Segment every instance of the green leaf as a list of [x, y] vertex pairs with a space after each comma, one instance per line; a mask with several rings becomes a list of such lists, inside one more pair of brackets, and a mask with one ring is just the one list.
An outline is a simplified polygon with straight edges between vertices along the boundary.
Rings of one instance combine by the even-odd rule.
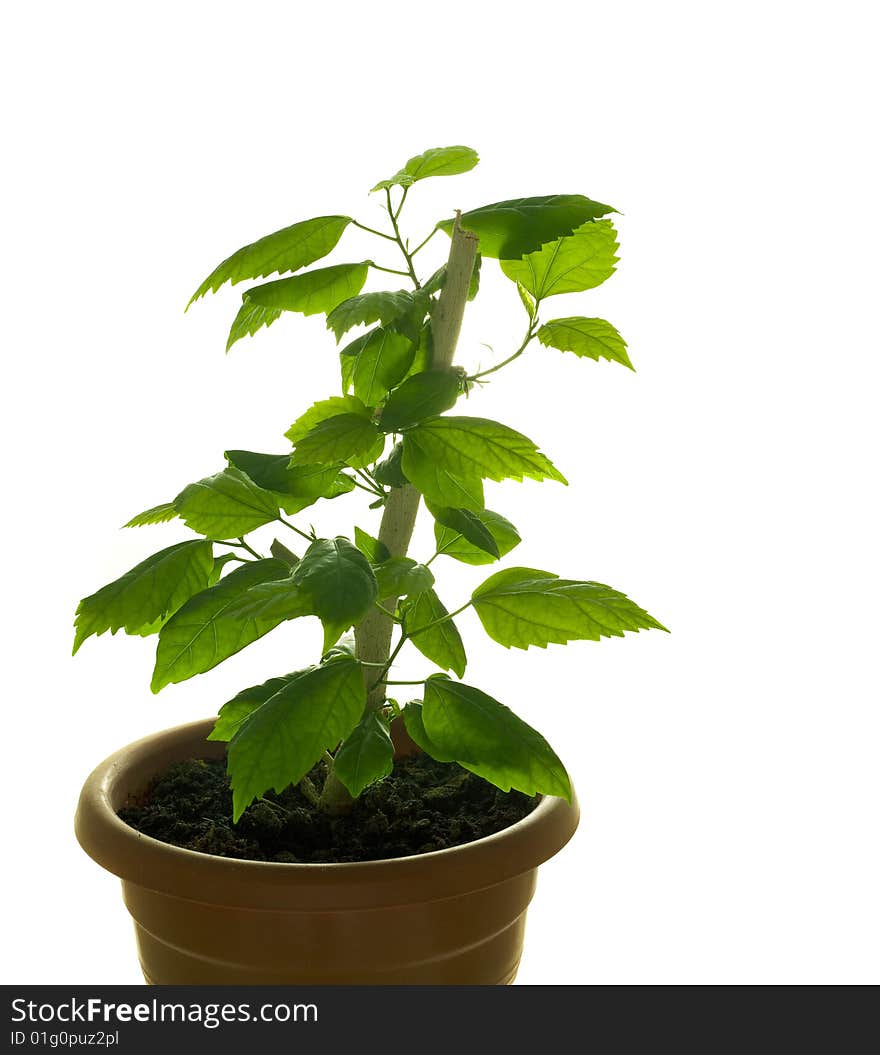
[[408, 482], [402, 470], [402, 464], [403, 447], [402, 442], [397, 442], [388, 456], [373, 468], [373, 478], [381, 485], [393, 488], [405, 486]]
[[381, 457], [385, 442], [384, 434], [369, 420], [359, 414], [345, 413], [322, 421], [297, 443], [291, 462], [293, 466], [320, 463], [344, 463], [354, 468], [363, 468]]
[[260, 488], [271, 491], [287, 514], [292, 515], [306, 508], [322, 498], [331, 499], [351, 492], [356, 487], [351, 477], [339, 471], [339, 467], [332, 465], [306, 465], [290, 466], [290, 453], [274, 455], [240, 450], [225, 451], [225, 456], [231, 465], [245, 473]]
[[254, 334], [258, 329], [275, 321], [283, 311], [293, 311], [308, 315], [331, 312], [338, 304], [359, 292], [366, 280], [369, 267], [368, 261], [351, 264], [341, 264], [315, 270], [248, 289], [243, 295], [243, 304], [233, 323], [227, 343], [227, 352], [240, 337]]
[[275, 620], [275, 624], [296, 618], [316, 614], [311, 597], [305, 594], [292, 580], [290, 573], [302, 562], [298, 561], [292, 568], [285, 559], [288, 577], [261, 583], [251, 587], [231, 604], [227, 613], [230, 617], [242, 620], [254, 619], [259, 621], [268, 620]]
[[247, 475], [236, 468], [228, 468], [221, 472], [189, 485], [175, 498], [174, 505], [179, 515], [186, 525], [200, 534], [216, 538], [236, 538], [276, 519], [279, 514], [278, 504], [274, 496], [256, 485]]
[[534, 322], [536, 311], [536, 303], [534, 299], [521, 282], [517, 281], [516, 284], [521, 301], [530, 319]]
[[289, 567], [282, 561], [270, 558], [248, 563], [234, 570], [216, 585], [190, 598], [161, 629], [151, 687], [154, 694], [170, 683], [177, 683], [210, 669], [267, 633], [281, 622], [281, 618], [239, 618], [231, 610], [248, 590], [259, 583], [284, 578], [289, 574]]
[[429, 589], [407, 600], [402, 607], [406, 631], [411, 637], [412, 643], [425, 657], [445, 670], [451, 670], [460, 677], [464, 674], [467, 661], [462, 639], [452, 620], [448, 620], [423, 630], [429, 625], [449, 614], [435, 592]]
[[345, 395], [329, 398], [315, 403], [292, 424], [285, 434], [290, 441], [295, 444], [313, 430], [315, 426], [328, 419], [344, 413], [351, 413], [358, 414], [367, 420], [371, 420], [372, 412], [357, 396]]
[[345, 229], [353, 221], [348, 216], [322, 216], [297, 223], [275, 232], [239, 249], [224, 261], [206, 278], [193, 295], [187, 307], [210, 291], [215, 292], [226, 282], [233, 284], [246, 280], [264, 277], [274, 273], [294, 272], [329, 254], [336, 245]]
[[550, 572], [518, 567], [499, 572], [487, 579], [472, 595], [473, 605], [486, 631], [492, 639], [506, 647], [526, 649], [532, 645], [543, 648], [552, 643], [564, 644], [572, 640], [598, 640], [602, 637], [622, 637], [626, 631], [654, 628], [666, 630], [660, 623], [620, 592], [600, 583], [560, 579]]
[[325, 650], [336, 641], [342, 632], [361, 620], [371, 608], [377, 596], [376, 578], [368, 561], [362, 552], [348, 540], [342, 537], [318, 540], [311, 545], [295, 569], [290, 581], [310, 600], [313, 612], [320, 618], [325, 628]]
[[466, 541], [491, 559], [499, 559], [501, 554], [494, 535], [483, 521], [484, 511], [477, 513], [464, 509], [434, 506], [429, 503], [429, 510], [435, 519], [435, 537], [440, 526], [450, 529], [452, 535], [462, 536]]
[[440, 414], [454, 406], [461, 392], [461, 376], [458, 371], [445, 369], [428, 371], [410, 376], [390, 395], [381, 413], [380, 426], [385, 432], [395, 432], [430, 417]]
[[482, 480], [479, 476], [468, 473], [462, 475], [437, 462], [427, 445], [423, 446], [417, 428], [409, 431], [404, 435], [401, 465], [405, 477], [425, 496], [426, 500], [436, 505], [479, 510], [484, 507], [484, 493]]
[[341, 354], [343, 360], [348, 359], [351, 364], [350, 370], [344, 373], [345, 387], [353, 386], [355, 394], [369, 406], [376, 406], [404, 378], [413, 362], [416, 350], [414, 344], [408, 337], [383, 327], [376, 327], [347, 346]]
[[240, 726], [253, 712], [293, 679], [297, 674], [290, 674], [271, 679], [259, 685], [250, 687], [243, 690], [221, 707], [215, 725], [206, 740], [226, 742], [232, 739]]
[[373, 570], [377, 581], [377, 597], [382, 598], [396, 598], [424, 592], [434, 585], [434, 577], [429, 568], [408, 557], [392, 557], [376, 565]]
[[300, 672], [256, 710], [241, 725], [229, 745], [227, 764], [233, 790], [233, 819], [236, 823], [243, 812], [254, 799], [272, 788], [278, 793], [301, 780], [324, 754], [349, 736], [361, 718], [366, 702], [366, 693], [361, 665], [353, 659], [341, 656], [325, 664]]
[[478, 294], [480, 287], [482, 259], [482, 255], [479, 251], [476, 256], [472, 273], [469, 285], [468, 297], [467, 298], [469, 302], [473, 301]]
[[352, 732], [345, 740], [335, 756], [334, 773], [353, 797], [357, 798], [367, 786], [388, 776], [393, 770], [394, 749], [386, 723], [376, 711], [369, 710]]
[[615, 229], [610, 221], [599, 221], [584, 224], [573, 234], [549, 244], [520, 260], [503, 260], [500, 267], [507, 277], [521, 284], [539, 301], [553, 295], [583, 291], [599, 286], [615, 272], [617, 242]]
[[539, 328], [537, 335], [543, 345], [563, 351], [572, 352], [579, 357], [589, 358], [597, 361], [601, 358], [620, 363], [630, 369], [634, 369], [626, 351], [626, 343], [614, 326], [600, 318], [568, 317], [548, 321]]
[[333, 331], [338, 342], [347, 331], [358, 325], [368, 325], [378, 322], [387, 327], [408, 315], [421, 306], [423, 316], [427, 306], [427, 296], [421, 291], [398, 290], [370, 292], [344, 300], [330, 312], [327, 318], [327, 327]]
[[354, 528], [355, 543], [360, 550], [367, 558], [371, 565], [379, 564], [386, 560], [390, 557], [390, 552], [385, 544], [380, 541], [358, 527]]
[[409, 735], [422, 750], [432, 758], [442, 762], [454, 762], [455, 759], [443, 751], [431, 741], [425, 730], [423, 720], [423, 708], [420, 701], [409, 701], [403, 709], [404, 724]]
[[191, 597], [207, 586], [214, 565], [211, 543], [204, 540], [190, 540], [167, 547], [152, 555], [117, 579], [79, 602], [76, 613], [74, 655], [88, 637], [110, 631], [114, 635], [120, 628], [132, 635], [153, 631], [154, 625], [178, 609]]
[[389, 179], [381, 181], [372, 188], [372, 192], [389, 189], [394, 186], [409, 187], [414, 183], [429, 177], [448, 176], [464, 173], [473, 169], [479, 163], [479, 156], [472, 148], [460, 146], [433, 148], [409, 159], [404, 167]]
[[274, 539], [270, 547], [270, 552], [272, 556], [284, 561], [290, 568], [294, 568], [301, 558], [277, 539]]
[[124, 528], [153, 525], [170, 521], [178, 516], [173, 503], [163, 503], [147, 510], [137, 515], [123, 525]]
[[474, 687], [454, 682], [444, 675], [434, 675], [426, 681], [421, 716], [424, 729], [431, 744], [463, 766], [506, 792], [513, 788], [531, 796], [538, 794], [559, 796], [571, 802], [570, 780], [562, 763], [544, 738], [503, 704]]
[[[407, 453], [415, 447], [433, 464], [462, 478], [477, 478], [498, 481], [513, 479], [520, 481], [526, 477], [537, 480], [550, 479], [566, 483], [564, 477], [530, 439], [510, 428], [492, 420], [474, 417], [442, 416], [423, 421], [405, 434], [403, 467], [408, 478], [421, 490], [417, 481], [408, 468]], [[471, 503], [437, 500], [433, 495], [423, 492], [431, 503], [474, 510]]]
[[[438, 552], [470, 565], [483, 565], [492, 563], [497, 558], [489, 552], [471, 543], [457, 531], [438, 522], [435, 525], [435, 539]], [[487, 509], [469, 515], [477, 517], [495, 541], [499, 556], [504, 556], [519, 544], [521, 537], [512, 523], [502, 516]]]
[[[475, 233], [480, 239], [480, 251], [485, 256], [502, 259], [517, 259], [564, 235], [568, 235], [586, 222], [616, 211], [610, 206], [595, 202], [582, 195], [550, 195], [545, 196], [508, 200], [491, 204], [462, 214], [461, 221], [462, 227]], [[451, 236], [454, 220], [441, 221], [437, 226]]]

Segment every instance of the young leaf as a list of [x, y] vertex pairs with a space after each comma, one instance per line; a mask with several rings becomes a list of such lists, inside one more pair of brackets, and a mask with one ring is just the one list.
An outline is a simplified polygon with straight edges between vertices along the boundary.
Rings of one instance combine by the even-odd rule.
[[536, 304], [534, 299], [521, 282], [517, 281], [516, 284], [518, 293], [522, 303], [530, 319], [534, 322], [536, 311]]
[[259, 487], [244, 473], [236, 468], [228, 468], [221, 472], [189, 485], [174, 499], [174, 506], [184, 523], [197, 533], [216, 538], [233, 538], [238, 537], [276, 519], [279, 514], [278, 503], [273, 495]]
[[454, 758], [431, 741], [424, 728], [422, 703], [418, 701], [409, 701], [403, 709], [403, 717], [406, 730], [418, 746], [433, 759], [443, 762], [455, 762]]
[[367, 420], [371, 420], [371, 411], [357, 396], [346, 395], [329, 398], [315, 403], [292, 424], [285, 435], [294, 445], [323, 421], [340, 414], [349, 413], [358, 414]]
[[354, 468], [363, 468], [381, 457], [385, 441], [384, 434], [368, 419], [359, 414], [345, 413], [322, 421], [297, 443], [291, 462], [293, 466], [321, 463], [343, 463]]
[[268, 326], [277, 319], [282, 311], [293, 311], [308, 315], [331, 312], [338, 304], [358, 293], [366, 280], [369, 266], [367, 262], [350, 264], [340, 264], [273, 281], [247, 290], [243, 295], [243, 304], [232, 326], [227, 344], [227, 352], [240, 337], [253, 334], [262, 326]]
[[390, 553], [386, 545], [356, 526], [354, 530], [355, 543], [360, 550], [367, 558], [371, 565], [379, 564], [389, 559]]
[[204, 540], [190, 540], [167, 547], [152, 555], [117, 579], [79, 602], [76, 613], [74, 655], [88, 637], [110, 631], [113, 635], [120, 629], [131, 635], [154, 631], [154, 625], [173, 613], [191, 597], [207, 587], [213, 567], [212, 544]]
[[454, 682], [444, 675], [433, 675], [426, 681], [421, 716], [424, 729], [431, 744], [463, 766], [506, 792], [513, 788], [531, 796], [538, 794], [559, 796], [571, 802], [570, 780], [562, 763], [544, 738], [503, 704], [474, 687]]
[[[516, 260], [539, 249], [544, 244], [569, 234], [586, 222], [616, 211], [613, 207], [592, 201], [582, 195], [550, 195], [537, 197], [513, 199], [491, 204], [462, 214], [461, 226], [479, 236], [481, 254], [490, 257]], [[437, 226], [451, 236], [454, 220], [441, 221]]]
[[253, 799], [272, 789], [279, 792], [301, 780], [324, 754], [349, 736], [361, 718], [366, 702], [366, 693], [361, 665], [353, 659], [341, 656], [325, 664], [298, 673], [255, 711], [239, 728], [229, 745], [227, 766], [233, 790], [233, 821], [237, 821]]
[[290, 453], [275, 455], [239, 450], [225, 451], [225, 456], [231, 465], [245, 473], [257, 486], [272, 493], [287, 514], [292, 515], [313, 504], [321, 498], [331, 499], [353, 491], [355, 484], [351, 477], [339, 471], [339, 466], [329, 465], [306, 465], [290, 466]]
[[[495, 421], [475, 417], [443, 416], [432, 418], [422, 422], [407, 432], [404, 439], [404, 470], [413, 483], [418, 484], [407, 468], [407, 452], [415, 446], [438, 467], [448, 470], [461, 478], [486, 478], [498, 481], [510, 478], [521, 481], [525, 476], [536, 480], [551, 479], [565, 483], [565, 478], [526, 436]], [[438, 501], [423, 491], [434, 504], [471, 509], [475, 508], [467, 503]]]
[[403, 447], [401, 442], [396, 442], [389, 455], [372, 469], [373, 478], [381, 485], [393, 488], [405, 486], [409, 482], [402, 471], [402, 463]]
[[428, 502], [429, 510], [435, 519], [435, 536], [442, 527], [448, 528], [453, 536], [460, 536], [491, 560], [500, 558], [501, 554], [494, 535], [484, 521], [485, 509], [478, 514], [468, 510], [433, 506]]
[[620, 363], [632, 370], [634, 369], [626, 351], [626, 343], [614, 326], [601, 318], [567, 317], [548, 321], [539, 328], [537, 335], [542, 344], [559, 350], [572, 352], [579, 357], [589, 358], [597, 361], [601, 358]]
[[543, 648], [552, 643], [564, 644], [572, 640], [598, 640], [602, 637], [622, 637], [626, 631], [654, 628], [666, 630], [662, 625], [623, 594], [599, 583], [559, 579], [554, 573], [525, 568], [512, 568], [497, 573], [485, 581], [472, 595], [473, 605], [486, 631], [492, 639], [506, 647], [526, 649], [532, 645]]
[[436, 505], [479, 510], [484, 507], [484, 494], [482, 478], [475, 475], [460, 475], [443, 465], [437, 463], [431, 453], [422, 446], [415, 430], [409, 430], [404, 437], [401, 467], [406, 479], [422, 493], [428, 501]]
[[465, 146], [450, 146], [452, 147], [434, 148], [409, 159], [404, 167], [389, 179], [381, 181], [372, 188], [372, 192], [389, 189], [394, 186], [408, 187], [425, 178], [460, 174], [471, 170], [479, 163], [479, 155], [472, 149]]
[[291, 568], [295, 567], [299, 562], [300, 558], [286, 546], [277, 539], [274, 539], [270, 547], [270, 552], [272, 556], [283, 561]]
[[325, 650], [336, 641], [342, 632], [361, 620], [371, 608], [377, 597], [376, 578], [368, 561], [358, 548], [345, 538], [339, 537], [332, 540], [322, 538], [311, 545], [295, 569], [290, 581], [301, 590], [311, 602], [312, 610], [321, 620], [325, 628]]
[[373, 329], [347, 346], [341, 354], [343, 363], [347, 359], [351, 365], [349, 370], [344, 372], [345, 388], [353, 386], [355, 394], [369, 406], [376, 406], [407, 375], [415, 355], [415, 347], [410, 338], [381, 326]]
[[584, 291], [598, 286], [614, 273], [617, 259], [615, 252], [618, 247], [615, 230], [611, 221], [588, 222], [571, 235], [544, 246], [539, 251], [529, 254], [522, 260], [501, 260], [501, 269], [507, 277], [523, 285], [538, 301], [552, 295]]
[[429, 627], [433, 623], [447, 616], [448, 612], [433, 590], [429, 589], [405, 601], [402, 607], [406, 631], [411, 637], [412, 643], [425, 657], [445, 670], [451, 670], [459, 677], [463, 676], [467, 661], [462, 639], [451, 619]]
[[124, 528], [153, 525], [170, 521], [178, 515], [173, 503], [163, 503], [147, 510], [137, 515], [123, 525]]
[[335, 756], [334, 773], [353, 797], [357, 798], [367, 786], [389, 775], [393, 769], [394, 750], [387, 725], [377, 712], [369, 709], [352, 732], [345, 740]]
[[232, 739], [240, 726], [253, 712], [293, 679], [297, 674], [290, 674], [271, 679], [259, 685], [244, 689], [221, 707], [215, 725], [206, 740], [226, 742]]
[[456, 370], [430, 370], [425, 372], [412, 375], [391, 393], [381, 413], [380, 426], [386, 432], [395, 432], [430, 417], [440, 414], [454, 406], [461, 391], [461, 376]]
[[[462, 534], [438, 521], [435, 525], [435, 539], [438, 552], [470, 565], [482, 565], [491, 563], [497, 558], [489, 552], [469, 542]], [[478, 512], [468, 514], [478, 519], [494, 539], [499, 556], [504, 556], [519, 544], [521, 538], [516, 528], [505, 517], [484, 508]]]
[[355, 326], [363, 324], [368, 325], [379, 321], [386, 328], [420, 307], [423, 316], [427, 306], [427, 296], [421, 291], [398, 290], [371, 292], [343, 300], [328, 314], [327, 325], [334, 333], [338, 342], [345, 333]]
[[429, 568], [408, 557], [391, 557], [373, 568], [377, 582], [377, 597], [382, 598], [396, 598], [424, 592], [434, 586], [434, 577]]
[[215, 292], [226, 282], [233, 284], [246, 280], [260, 278], [275, 273], [293, 272], [324, 257], [333, 250], [347, 226], [353, 221], [348, 216], [322, 216], [297, 223], [275, 232], [241, 248], [226, 259], [206, 278], [193, 295], [187, 307], [210, 291]]
[[250, 588], [260, 583], [286, 577], [290, 572], [285, 562], [270, 558], [251, 562], [236, 569], [214, 586], [190, 598], [161, 629], [151, 687], [154, 694], [170, 683], [177, 683], [210, 669], [267, 633], [281, 622], [282, 618], [239, 618], [230, 611]]

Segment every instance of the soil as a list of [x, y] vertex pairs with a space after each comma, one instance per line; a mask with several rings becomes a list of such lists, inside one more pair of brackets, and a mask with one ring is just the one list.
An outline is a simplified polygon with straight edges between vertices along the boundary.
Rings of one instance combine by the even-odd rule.
[[[246, 810], [236, 826], [232, 824], [232, 799], [223, 759], [186, 761], [173, 765], [155, 781], [141, 800], [119, 810], [120, 818], [143, 834], [184, 848], [231, 858], [280, 862], [351, 862], [395, 858], [430, 852], [470, 842], [507, 827], [531, 813], [539, 800], [514, 791], [506, 793], [456, 765], [441, 763], [423, 754], [397, 761], [390, 776], [366, 789], [347, 816], [332, 817], [314, 808], [294, 786], [279, 794], [269, 793]], [[320, 773], [312, 774], [320, 785]]]

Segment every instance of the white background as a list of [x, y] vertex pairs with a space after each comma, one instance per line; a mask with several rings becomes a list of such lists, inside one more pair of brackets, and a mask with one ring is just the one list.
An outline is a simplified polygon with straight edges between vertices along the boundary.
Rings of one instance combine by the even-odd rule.
[[[419, 184], [404, 217], [414, 239], [453, 209], [526, 194], [583, 192], [622, 210], [620, 272], [599, 291], [559, 299], [550, 314], [604, 315], [626, 335], [638, 373], [537, 347], [471, 400], [465, 412], [495, 416], [534, 437], [572, 483], [491, 486], [490, 503], [516, 522], [526, 540], [509, 562], [607, 582], [629, 593], [674, 631], [510, 653], [486, 639], [472, 613], [460, 618], [471, 657], [467, 677], [540, 727], [570, 766], [585, 812], [577, 839], [541, 872], [520, 979], [524, 983], [878, 983], [878, 965], [876, 472], [878, 188], [870, 3], [443, 3], [81, 3], [15, 4], [4, 25], [4, 428], [3, 707], [4, 982], [89, 983], [139, 981], [130, 926], [117, 887], [74, 843], [71, 819], [82, 778], [103, 756], [139, 735], [211, 713], [239, 688], [314, 659], [319, 637], [310, 620], [286, 625], [204, 677], [150, 695], [152, 640], [102, 636], [70, 659], [75, 601], [182, 534], [176, 525], [120, 532], [118, 524], [221, 466], [225, 447], [275, 450], [296, 414], [338, 385], [335, 346], [320, 318], [287, 317], [223, 355], [241, 286], [181, 310], [209, 269], [239, 245], [299, 219], [332, 211], [383, 222], [371, 185], [429, 146], [467, 143], [484, 159], [471, 175]], [[486, 365], [510, 352], [524, 321], [515, 290], [488, 261], [482, 291], [465, 326], [458, 361]], [[457, 606], [485, 572], [438, 560], [441, 596]], [[375, 518], [348, 497], [314, 515], [319, 530], [344, 531]], [[382, 253], [348, 233], [332, 261]], [[420, 260], [425, 271], [444, 255], [439, 235]]]

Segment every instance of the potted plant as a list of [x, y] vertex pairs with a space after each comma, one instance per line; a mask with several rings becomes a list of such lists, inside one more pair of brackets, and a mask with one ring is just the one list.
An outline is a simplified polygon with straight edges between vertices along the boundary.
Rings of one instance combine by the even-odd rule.
[[[323, 624], [323, 654], [235, 694], [214, 719], [174, 729], [128, 746], [97, 768], [83, 789], [76, 820], [79, 841], [94, 859], [122, 878], [147, 980], [156, 983], [505, 983], [516, 973], [537, 867], [570, 839], [579, 815], [567, 771], [545, 739], [489, 693], [464, 681], [466, 653], [455, 619], [472, 607], [488, 635], [502, 646], [525, 649], [663, 627], [624, 594], [604, 585], [514, 565], [484, 576], [465, 603], [448, 611], [434, 582], [441, 556], [480, 568], [507, 557], [521, 538], [507, 518], [484, 507], [484, 480], [566, 480], [532, 440], [504, 423], [459, 413], [458, 400], [525, 353], [533, 343], [631, 367], [624, 342], [611, 323], [578, 315], [539, 319], [554, 297], [595, 288], [615, 271], [617, 243], [611, 207], [574, 193], [492, 203], [441, 221], [413, 248], [401, 231], [401, 214], [411, 189], [424, 179], [466, 173], [479, 161], [474, 150], [458, 145], [425, 151], [372, 189], [384, 197], [388, 230], [375, 230], [346, 215], [323, 216], [296, 223], [235, 251], [203, 281], [190, 303], [228, 283], [269, 279], [246, 289], [226, 349], [287, 313], [324, 314], [340, 350], [342, 392], [303, 409], [285, 434], [290, 446], [276, 454], [229, 449], [225, 467], [129, 521], [130, 528], [178, 519], [195, 535], [164, 548], [78, 604], [74, 650], [105, 631], [158, 636], [153, 692], [208, 670], [284, 622], [313, 617]], [[518, 290], [525, 316], [523, 340], [504, 360], [476, 373], [452, 364], [464, 311], [478, 291], [481, 258], [493, 258]], [[340, 536], [320, 539], [298, 516], [314, 502], [358, 497], [382, 515], [375, 536], [353, 525], [348, 513]], [[349, 227], [363, 228], [400, 258], [310, 267], [333, 251]], [[418, 560], [407, 552], [420, 504], [434, 520], [436, 551]], [[420, 274], [421, 250], [439, 231], [450, 237], [448, 261], [430, 276]], [[394, 677], [396, 659], [408, 644], [425, 657], [425, 677], [404, 683]], [[404, 277], [412, 288], [362, 293], [370, 272]], [[289, 534], [264, 553], [250, 533], [277, 523]]]

